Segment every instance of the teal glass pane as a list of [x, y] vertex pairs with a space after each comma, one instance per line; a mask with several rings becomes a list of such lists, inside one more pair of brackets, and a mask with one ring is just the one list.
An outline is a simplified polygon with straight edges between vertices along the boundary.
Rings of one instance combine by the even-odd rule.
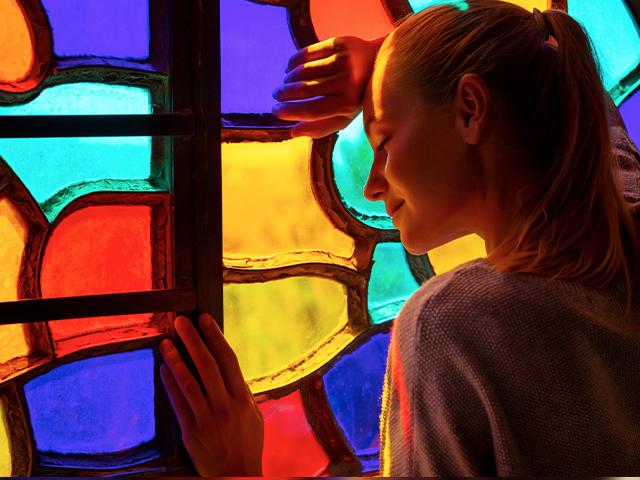
[[383, 201], [371, 202], [364, 198], [363, 192], [373, 161], [373, 152], [365, 135], [362, 114], [360, 114], [347, 128], [339, 132], [337, 141], [334, 148], [332, 162], [334, 178], [341, 200], [347, 210], [358, 220], [370, 226], [381, 229], [394, 229], [391, 218], [387, 216]]
[[368, 309], [372, 324], [380, 324], [394, 319], [408, 298], [420, 287], [408, 266], [404, 248], [400, 242], [379, 243], [374, 250], [372, 270], [368, 288]]
[[[151, 137], [98, 137], [89, 138], [15, 139], [0, 139], [0, 153], [42, 207], [51, 222], [63, 207], [79, 196], [94, 191], [130, 191], [167, 189], [161, 180], [151, 181]], [[0, 107], [0, 115], [62, 115], [107, 114], [147, 114], [152, 112], [150, 91], [146, 88], [90, 83], [75, 83], [50, 87], [42, 91], [38, 97], [24, 105]]]
[[640, 34], [631, 14], [622, 0], [568, 0], [568, 13], [584, 26], [595, 45], [597, 55], [601, 66], [603, 83], [608, 91], [612, 88], [640, 63]]
[[448, 4], [456, 6], [462, 10], [467, 10], [468, 6], [467, 2], [463, 0], [408, 0], [414, 12], [417, 12], [425, 8], [435, 5], [444, 4]]

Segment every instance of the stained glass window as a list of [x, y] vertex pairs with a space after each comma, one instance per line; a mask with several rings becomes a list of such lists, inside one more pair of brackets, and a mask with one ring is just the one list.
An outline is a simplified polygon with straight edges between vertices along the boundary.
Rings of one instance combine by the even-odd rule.
[[[0, 475], [106, 475], [146, 472], [180, 475], [196, 473], [180, 445], [179, 430], [159, 380], [159, 339], [173, 335], [173, 312], [215, 307], [265, 419], [264, 474], [281, 476], [374, 475], [378, 472], [380, 401], [388, 347], [394, 320], [404, 303], [426, 279], [486, 253], [480, 237], [467, 236], [416, 257], [406, 252], [381, 202], [367, 202], [362, 193], [373, 158], [359, 117], [341, 132], [319, 140], [290, 138], [290, 125], [271, 116], [272, 90], [282, 81], [288, 58], [299, 48], [338, 34], [374, 38], [387, 34], [404, 14], [439, 3], [466, 3], [447, 0], [220, 0], [220, 9], [163, 0], [5, 0], [0, 7], [0, 120], [13, 129], [0, 132], [0, 387]], [[640, 46], [638, 9], [625, 0], [552, 2], [547, 0], [513, 0], [528, 9], [561, 6], [582, 22], [593, 37], [603, 68], [603, 79], [637, 142], [640, 138]], [[221, 138], [219, 152], [211, 151], [209, 138]], [[222, 175], [210, 174], [212, 163]]]

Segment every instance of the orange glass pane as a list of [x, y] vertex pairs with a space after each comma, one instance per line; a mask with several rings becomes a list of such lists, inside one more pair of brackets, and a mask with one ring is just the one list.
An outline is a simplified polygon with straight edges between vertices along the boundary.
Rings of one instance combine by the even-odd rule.
[[327, 455], [316, 438], [309, 424], [305, 414], [302, 400], [299, 390], [285, 397], [260, 403], [259, 407], [262, 413], [264, 421], [264, 447], [262, 461], [264, 476], [303, 477], [313, 477], [321, 475], [327, 467], [329, 462]]
[[[46, 246], [40, 279], [43, 297], [55, 297], [150, 290], [152, 286], [151, 245], [151, 208], [146, 206], [96, 206], [82, 209], [70, 214], [57, 225]], [[101, 343], [106, 343], [116, 340], [111, 334], [101, 332], [109, 328], [127, 326], [133, 327], [130, 335], [137, 337], [147, 335], [144, 324], [149, 322], [150, 314], [144, 314], [49, 322], [54, 342], [82, 335], [83, 342], [76, 344], [74, 348]]]
[[28, 23], [17, 0], [1, 0], [0, 5], [0, 45], [3, 45], [0, 49], [0, 83], [11, 83], [18, 82], [24, 78], [30, 73], [34, 60], [34, 48], [31, 37]]
[[[18, 278], [28, 231], [27, 227], [22, 217], [11, 202], [7, 199], [1, 199], [0, 204], [0, 301], [10, 301], [18, 299]], [[0, 363], [22, 356], [26, 356], [30, 352], [23, 332], [23, 326], [18, 324], [0, 326]]]
[[388, 34], [393, 28], [393, 23], [389, 18], [380, 0], [310, 0], [310, 11], [315, 32], [320, 41], [331, 37], [349, 35], [367, 39], [374, 39]]
[[5, 477], [11, 476], [12, 472], [12, 460], [11, 449], [10, 434], [6, 419], [5, 406], [1, 401], [0, 404], [0, 476]]
[[483, 258], [487, 256], [484, 240], [476, 234], [471, 234], [460, 238], [432, 250], [428, 252], [428, 257], [435, 273], [440, 274], [450, 270], [461, 264], [477, 258]]
[[311, 142], [310, 138], [299, 138], [290, 141], [271, 143], [247, 142], [222, 145], [223, 215], [223, 252], [225, 266], [239, 268], [272, 268], [309, 262], [338, 264], [354, 269], [354, 239], [333, 226], [316, 201], [312, 192], [309, 168]]

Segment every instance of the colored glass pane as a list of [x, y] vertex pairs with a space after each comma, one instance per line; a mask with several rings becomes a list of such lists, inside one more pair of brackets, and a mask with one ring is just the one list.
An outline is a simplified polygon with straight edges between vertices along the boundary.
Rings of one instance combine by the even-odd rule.
[[17, 0], [3, 0], [0, 4], [0, 43], [1, 47], [0, 52], [0, 83], [13, 83], [19, 81], [28, 75], [32, 67], [34, 59], [34, 50], [27, 21]]
[[225, 265], [241, 268], [266, 268], [310, 262], [335, 263], [355, 268], [351, 259], [354, 249], [354, 240], [332, 225], [317, 203], [312, 192], [309, 171], [311, 144], [310, 138], [300, 138], [288, 141], [275, 143], [246, 142], [222, 145], [223, 211], [223, 246]]
[[346, 129], [339, 132], [337, 141], [334, 148], [332, 159], [335, 182], [342, 202], [347, 209], [355, 218], [372, 227], [383, 229], [394, 229], [391, 219], [387, 216], [383, 201], [371, 202], [364, 198], [363, 192], [373, 161], [373, 152], [365, 135], [363, 122], [361, 113]]
[[[433, 5], [444, 4], [450, 4], [457, 6], [463, 10], [468, 7], [466, 0], [408, 0], [414, 11], [418, 11]], [[534, 8], [538, 8], [540, 10], [551, 8], [551, 0], [505, 0], [523, 7], [531, 12]]]
[[276, 103], [271, 94], [275, 87], [281, 84], [284, 77], [284, 72], [290, 57], [297, 50], [291, 38], [286, 8], [269, 5], [261, 5], [245, 0], [221, 0], [220, 5], [221, 39], [221, 55], [222, 113], [271, 113], [272, 106]]
[[151, 348], [137, 351], [107, 355], [77, 361], [60, 366], [26, 383], [24, 390], [37, 451], [57, 454], [90, 454], [113, 453], [138, 446], [155, 438], [154, 373], [154, 360]]
[[[335, 335], [347, 324], [347, 299], [345, 286], [333, 280], [311, 277], [292, 277], [261, 283], [239, 284], [228, 284], [224, 286], [225, 336], [237, 354], [245, 378], [267, 377], [262, 383], [255, 385], [259, 390], [264, 383], [273, 387], [292, 382], [307, 373], [309, 368], [316, 368], [328, 360], [351, 340], [351, 335]], [[316, 351], [317, 347], [331, 337], [335, 337], [330, 343], [328, 350]], [[299, 362], [312, 354], [309, 367]]]
[[[72, 213], [57, 225], [48, 242], [44, 254], [40, 279], [42, 297], [56, 297], [151, 290], [152, 286], [151, 209], [145, 206], [96, 206], [82, 209]], [[108, 343], [116, 340], [111, 333], [102, 331], [118, 326], [135, 326], [128, 335], [143, 336], [148, 335], [149, 314], [49, 322], [54, 343], [81, 335], [84, 345], [99, 343]]]
[[[0, 301], [10, 301], [18, 299], [18, 278], [24, 249], [27, 237], [27, 228], [23, 219], [12, 203], [5, 198], [0, 200]], [[28, 355], [29, 349], [23, 331], [23, 326], [18, 324], [0, 326], [0, 362], [5, 362], [13, 358]]]
[[11, 451], [10, 434], [6, 419], [6, 415], [3, 402], [0, 402], [0, 476], [7, 477], [11, 476], [12, 472], [12, 460]]
[[619, 109], [628, 130], [630, 136], [636, 145], [640, 145], [640, 88], [634, 94], [626, 99], [621, 105]]
[[591, 0], [570, 0], [568, 4], [568, 12], [585, 27], [594, 44], [600, 65], [602, 78], [605, 88], [610, 89], [639, 64], [640, 60], [640, 35], [633, 19], [623, 0], [608, 0], [605, 7], [602, 3]]
[[321, 475], [329, 464], [329, 460], [324, 450], [317, 440], [307, 420], [299, 390], [280, 399], [266, 401], [259, 404], [264, 420], [264, 447], [262, 460], [264, 476], [303, 477], [313, 477]]
[[146, 59], [149, 55], [149, 0], [115, 0], [103, 1], [89, 0], [42, 0], [43, 5], [48, 15], [52, 30], [55, 54], [62, 57], [69, 56], [93, 56], [138, 59]]
[[342, 0], [310, 0], [310, 11], [314, 29], [319, 40], [324, 40], [332, 37], [349, 35], [367, 39], [374, 39], [388, 34], [393, 28], [393, 24], [386, 12], [381, 0], [350, 0], [346, 2]]
[[373, 257], [373, 264], [368, 289], [368, 308], [372, 324], [380, 324], [394, 319], [406, 301], [419, 286], [408, 265], [404, 249], [400, 243], [382, 243], [376, 246]]
[[[0, 155], [4, 158], [42, 207], [49, 220], [53, 220], [63, 207], [76, 198], [92, 191], [147, 190], [156, 190], [159, 180], [149, 181], [151, 169], [151, 139], [147, 137], [101, 137], [92, 138], [0, 139]], [[151, 113], [151, 95], [147, 88], [89, 83], [76, 83], [54, 86], [43, 90], [38, 97], [24, 105], [0, 107], [0, 115], [143, 114]]]
[[352, 353], [344, 355], [324, 376], [324, 384], [330, 406], [341, 428], [363, 465], [363, 471], [373, 471], [379, 468], [378, 456], [380, 448], [379, 429], [381, 402], [390, 336], [390, 334], [382, 333], [374, 336]]
[[472, 234], [460, 238], [429, 251], [428, 256], [435, 274], [440, 274], [450, 270], [464, 263], [477, 258], [482, 258], [487, 257], [484, 240], [479, 236]]

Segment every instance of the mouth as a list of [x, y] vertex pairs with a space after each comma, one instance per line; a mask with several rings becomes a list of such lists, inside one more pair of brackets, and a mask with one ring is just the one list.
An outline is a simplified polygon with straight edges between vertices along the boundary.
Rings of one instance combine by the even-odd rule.
[[404, 201], [402, 201], [391, 208], [387, 208], [387, 213], [389, 217], [392, 217], [400, 208], [404, 203]]

